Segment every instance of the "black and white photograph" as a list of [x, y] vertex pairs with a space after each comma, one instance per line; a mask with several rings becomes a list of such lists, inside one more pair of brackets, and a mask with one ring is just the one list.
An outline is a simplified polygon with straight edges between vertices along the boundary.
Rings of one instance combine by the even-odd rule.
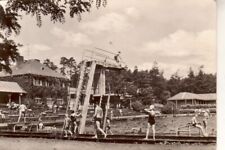
[[223, 18], [217, 12], [225, 12], [218, 8], [224, 4], [215, 0], [0, 0], [0, 150], [116, 150], [120, 149], [129, 150], [214, 150], [218, 149], [217, 141], [220, 134], [218, 130], [218, 91], [223, 93], [224, 90], [218, 90], [218, 66], [219, 57], [217, 35], [219, 25], [217, 20]]

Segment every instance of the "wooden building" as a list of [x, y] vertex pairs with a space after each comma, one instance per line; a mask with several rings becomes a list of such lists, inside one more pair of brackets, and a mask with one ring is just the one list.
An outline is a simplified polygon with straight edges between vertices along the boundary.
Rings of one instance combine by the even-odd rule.
[[193, 105], [206, 104], [204, 105], [212, 104], [216, 104], [216, 93], [212, 93], [198, 94], [186, 92], [181, 92], [169, 98], [168, 101], [173, 102], [175, 104], [176, 108], [180, 107], [182, 105], [186, 105], [188, 104]]
[[57, 72], [52, 70], [43, 64], [38, 60], [37, 59], [25, 60], [24, 62], [23, 57], [20, 57], [17, 61], [16, 65], [12, 67], [12, 74], [9, 74], [1, 72], [0, 76], [0, 80], [5, 81], [10, 81], [17, 82], [27, 93], [26, 98], [29, 102], [33, 102], [37, 104], [50, 103], [52, 102], [50, 101], [57, 101], [62, 104], [66, 101], [67, 97], [67, 88], [69, 84], [69, 80], [64, 76], [61, 74]]
[[25, 96], [27, 92], [25, 91], [15, 82], [0, 81], [0, 104], [5, 104], [9, 102], [9, 103], [14, 102], [20, 104], [21, 104], [22, 100]]

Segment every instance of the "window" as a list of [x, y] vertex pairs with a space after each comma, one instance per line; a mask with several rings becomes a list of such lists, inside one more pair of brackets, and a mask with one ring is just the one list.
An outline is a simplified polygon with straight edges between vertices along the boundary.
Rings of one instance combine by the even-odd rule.
[[62, 82], [62, 87], [65, 88], [65, 84], [63, 83]]
[[71, 98], [74, 99], [75, 98], [75, 94], [71, 94]]
[[33, 85], [36, 85], [36, 81], [34, 77], [33, 80]]
[[63, 99], [57, 99], [57, 104], [62, 105], [63, 103]]
[[42, 104], [42, 102], [41, 98], [37, 97], [35, 97], [35, 103], [38, 104]]

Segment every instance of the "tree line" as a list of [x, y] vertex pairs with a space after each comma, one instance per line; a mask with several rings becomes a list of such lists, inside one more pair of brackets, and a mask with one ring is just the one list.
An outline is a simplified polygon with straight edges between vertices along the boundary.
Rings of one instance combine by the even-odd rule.
[[[110, 85], [110, 92], [112, 93], [128, 95], [132, 95], [132, 101], [139, 101], [145, 105], [151, 104], [153, 102], [161, 103], [166, 104], [168, 98], [180, 92], [189, 92], [198, 94], [203, 93], [216, 93], [216, 74], [205, 73], [202, 66], [200, 66], [198, 71], [194, 72], [192, 68], [190, 68], [186, 76], [182, 78], [177, 72], [173, 73], [169, 79], [165, 78], [162, 70], [158, 66], [157, 62], [154, 62], [152, 68], [144, 70], [139, 70], [137, 66], [132, 70], [127, 68], [120, 71], [110, 70], [106, 70], [106, 91], [108, 92], [109, 88], [108, 85]], [[76, 63], [75, 59], [72, 57], [68, 58], [64, 57], [61, 57], [60, 62], [60, 67], [56, 66], [53, 62], [48, 59], [44, 60], [44, 64], [50, 68], [63, 74], [67, 76], [71, 79], [71, 86], [76, 88], [78, 81], [79, 77], [79, 73], [80, 63]]]

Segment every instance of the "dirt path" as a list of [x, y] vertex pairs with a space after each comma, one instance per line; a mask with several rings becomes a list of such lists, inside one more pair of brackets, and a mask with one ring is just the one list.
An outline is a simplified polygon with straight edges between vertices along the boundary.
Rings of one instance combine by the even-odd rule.
[[195, 150], [193, 149], [202, 150], [215, 150], [217, 146], [213, 145], [182, 145], [178, 144], [172, 145], [162, 145], [156, 144], [158, 145], [137, 144], [120, 144], [104, 143], [84, 142], [68, 141], [58, 140], [42, 139], [22, 138], [6, 138], [0, 137], [0, 150], [81, 150], [79, 149], [86, 150], [117, 150], [121, 149], [126, 150], [147, 150], [151, 149], [158, 150]]

